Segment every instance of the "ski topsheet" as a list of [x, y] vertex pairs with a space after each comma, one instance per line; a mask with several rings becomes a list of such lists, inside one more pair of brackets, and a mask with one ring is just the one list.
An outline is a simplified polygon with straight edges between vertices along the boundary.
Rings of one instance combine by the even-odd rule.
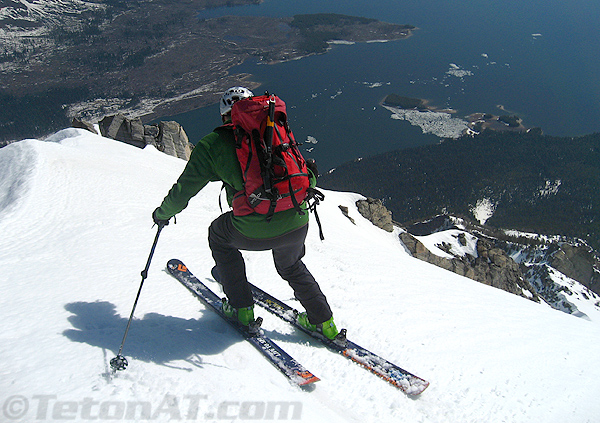
[[330, 349], [337, 352], [368, 370], [394, 386], [400, 389], [408, 395], [417, 395], [421, 393], [429, 386], [429, 382], [415, 375], [345, 338], [345, 332], [335, 340], [330, 340], [319, 334], [308, 330], [297, 323], [297, 311], [280, 300], [251, 284], [253, 294], [255, 302], [268, 311], [319, 340]]
[[224, 314], [221, 307], [222, 301], [216, 294], [192, 274], [180, 260], [172, 259], [167, 264], [167, 271], [178, 280], [196, 296], [200, 300], [211, 308], [239, 332], [243, 335], [245, 339], [259, 351], [276, 367], [296, 385], [303, 386], [319, 381], [319, 378], [314, 375], [270, 339], [259, 331], [258, 333], [252, 333], [245, 327], [234, 320], [228, 318]]

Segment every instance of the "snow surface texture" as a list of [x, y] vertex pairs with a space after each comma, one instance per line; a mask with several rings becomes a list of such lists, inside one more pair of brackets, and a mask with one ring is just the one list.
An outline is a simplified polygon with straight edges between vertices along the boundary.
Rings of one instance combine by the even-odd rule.
[[[260, 309], [265, 332], [321, 379], [310, 393], [293, 386], [234, 331], [163, 270], [169, 258], [181, 258], [198, 277], [208, 277], [213, 262], [206, 242], [208, 225], [218, 214], [219, 184], [210, 184], [195, 197], [176, 222], [163, 229], [123, 352], [130, 366], [112, 378], [108, 376], [108, 361], [117, 353], [155, 233], [150, 217], [186, 164], [149, 147], [143, 150], [75, 129], [64, 130], [44, 141], [25, 140], [0, 149], [0, 356], [3, 363], [0, 380], [1, 421], [107, 420], [112, 421], [180, 421], [287, 420], [315, 422], [597, 422], [600, 411], [597, 395], [600, 390], [600, 321], [595, 314], [588, 322], [456, 275], [408, 256], [396, 233], [381, 231], [360, 216], [354, 206], [360, 195], [327, 191], [319, 211], [327, 239], [320, 242], [315, 224], [310, 228], [305, 262], [318, 279], [333, 308], [338, 327], [348, 327], [349, 338], [432, 382], [429, 388], [415, 400], [337, 355]], [[248, 278], [269, 292], [293, 304], [291, 289], [277, 276], [269, 253], [247, 253]], [[338, 205], [347, 206], [357, 225], [341, 215]]]

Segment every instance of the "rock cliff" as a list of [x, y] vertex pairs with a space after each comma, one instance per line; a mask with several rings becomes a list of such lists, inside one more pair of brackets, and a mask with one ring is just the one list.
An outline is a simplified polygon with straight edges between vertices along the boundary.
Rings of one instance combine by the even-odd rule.
[[[399, 238], [409, 252], [416, 258], [485, 284], [537, 302], [543, 301], [554, 308], [579, 317], [587, 317], [574, 304], [575, 299], [590, 301], [596, 307], [600, 307], [598, 288], [600, 284], [600, 262], [594, 250], [583, 241], [532, 234], [508, 234], [512, 231], [501, 231], [460, 218], [440, 214], [434, 218], [412, 224], [404, 229], [400, 227]], [[392, 220], [392, 214], [380, 200], [369, 198], [355, 203], [361, 215], [382, 229], [392, 232], [395, 224]], [[342, 213], [348, 217], [347, 210], [342, 209]]]
[[360, 200], [356, 203], [359, 213], [364, 217], [372, 222], [376, 226], [388, 232], [393, 232], [392, 213], [383, 204], [379, 199], [368, 198], [365, 200]]
[[[148, 125], [144, 125], [140, 118], [136, 118], [130, 119], [120, 114], [105, 116], [98, 124], [101, 134], [105, 137], [113, 139], [133, 145], [142, 149], [147, 145], [153, 145], [159, 150], [166, 154], [186, 160], [189, 160], [193, 146], [189, 141], [187, 136], [183, 128], [179, 123], [172, 121], [163, 121], [157, 124]], [[74, 119], [72, 125], [74, 127], [81, 128], [96, 132], [92, 125], [79, 119]]]

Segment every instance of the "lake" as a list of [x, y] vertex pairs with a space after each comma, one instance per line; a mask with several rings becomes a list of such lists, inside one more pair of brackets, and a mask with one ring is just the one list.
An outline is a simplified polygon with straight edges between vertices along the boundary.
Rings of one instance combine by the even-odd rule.
[[[392, 112], [380, 106], [381, 100], [391, 93], [430, 100], [433, 105], [456, 110], [452, 117], [461, 119], [474, 112], [498, 114], [515, 113], [523, 119], [526, 126], [539, 126], [548, 135], [573, 136], [600, 131], [600, 2], [588, 0], [553, 1], [534, 0], [515, 2], [488, 0], [467, 0], [450, 2], [446, 0], [364, 1], [336, 0], [326, 2], [309, 0], [267, 0], [258, 5], [201, 11], [200, 17], [209, 18], [230, 14], [243, 15], [290, 16], [295, 14], [328, 12], [370, 17], [394, 23], [415, 25], [419, 28], [411, 38], [392, 42], [336, 45], [326, 54], [273, 65], [263, 65], [247, 62], [231, 71], [251, 73], [262, 85], [258, 91], [274, 92], [286, 101], [293, 131], [308, 156], [316, 158], [322, 172], [350, 160], [396, 149], [439, 142], [443, 135], [435, 132], [424, 134], [422, 126], [392, 117]], [[218, 104], [164, 119], [180, 121], [193, 143], [219, 124]]]

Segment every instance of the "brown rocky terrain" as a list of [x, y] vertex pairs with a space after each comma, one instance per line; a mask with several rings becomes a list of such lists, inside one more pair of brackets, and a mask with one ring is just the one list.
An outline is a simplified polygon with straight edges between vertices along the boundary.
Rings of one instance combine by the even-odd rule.
[[22, 18], [8, 17], [0, 20], [0, 27], [14, 29], [15, 23], [36, 29], [34, 34], [30, 31], [13, 34], [26, 34], [32, 41], [28, 44], [14, 35], [12, 42], [5, 45], [1, 70], [0, 94], [18, 99], [23, 96], [43, 96], [56, 90], [79, 88], [77, 101], [63, 101], [69, 118], [75, 116], [91, 119], [120, 111], [129, 116], [144, 116], [145, 121], [194, 109], [216, 102], [218, 94], [228, 87], [237, 84], [255, 87], [249, 75], [229, 73], [231, 68], [252, 57], [268, 64], [326, 51], [327, 42], [333, 40], [358, 41], [399, 39], [409, 36], [413, 27], [385, 23], [369, 19], [327, 14], [280, 18], [228, 16], [211, 19], [199, 19], [199, 12], [205, 8], [257, 3], [257, 0], [160, 0], [153, 1], [77, 2], [91, 5], [89, 10], [78, 10], [62, 17], [58, 8], [25, 21], [32, 14], [22, 10], [22, 3], [12, 1], [16, 13], [24, 13]]

